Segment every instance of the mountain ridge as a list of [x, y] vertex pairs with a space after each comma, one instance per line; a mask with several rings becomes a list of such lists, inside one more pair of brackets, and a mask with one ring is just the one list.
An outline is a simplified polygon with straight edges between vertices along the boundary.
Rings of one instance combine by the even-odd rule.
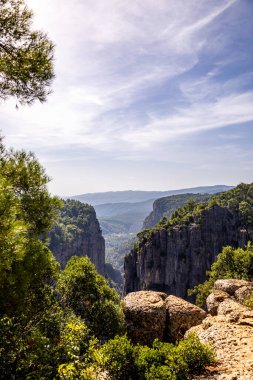
[[208, 193], [210, 194], [225, 191], [233, 188], [235, 186], [225, 185], [212, 185], [210, 186], [203, 186], [171, 190], [163, 191], [153, 191], [131, 190], [115, 191], [101, 192], [87, 193], [78, 195], [68, 196], [63, 197], [63, 199], [75, 199], [80, 201], [84, 203], [88, 203], [93, 205], [98, 205], [112, 203], [132, 203], [146, 201], [153, 199], [157, 199], [166, 196], [179, 194], [190, 193]]

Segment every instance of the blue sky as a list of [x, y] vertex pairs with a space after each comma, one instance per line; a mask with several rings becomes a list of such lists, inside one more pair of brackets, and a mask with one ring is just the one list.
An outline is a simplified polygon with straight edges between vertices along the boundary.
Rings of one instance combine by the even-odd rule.
[[253, 0], [133, 0], [129, 2], [121, 0], [27, 0], [27, 4], [34, 10], [34, 27], [44, 30], [56, 44], [55, 59], [56, 80], [53, 85], [53, 92], [46, 104], [16, 109], [14, 100], [1, 104], [0, 120], [2, 132], [6, 137], [6, 144], [34, 151], [53, 179], [50, 185], [51, 193], [66, 195], [113, 190], [139, 189], [148, 190], [164, 190], [203, 185], [232, 184], [253, 182]]

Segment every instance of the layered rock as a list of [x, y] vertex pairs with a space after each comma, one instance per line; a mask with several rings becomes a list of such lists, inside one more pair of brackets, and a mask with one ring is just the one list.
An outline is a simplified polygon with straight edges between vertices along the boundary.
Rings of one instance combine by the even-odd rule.
[[156, 338], [160, 340], [171, 341], [175, 341], [183, 338], [185, 332], [191, 327], [201, 323], [206, 316], [206, 313], [198, 307], [184, 300], [161, 292], [147, 291], [140, 291], [138, 292], [129, 293], [123, 300], [127, 334], [131, 339], [135, 343], [151, 345]]
[[95, 265], [98, 272], [103, 275], [105, 274], [105, 244], [100, 227], [94, 208], [92, 206], [73, 200], [66, 200], [64, 204], [57, 222], [53, 227], [49, 235], [50, 242], [49, 247], [60, 264], [64, 268], [68, 260], [75, 255], [80, 257], [84, 256], [88, 256]]
[[239, 284], [238, 280], [223, 280], [216, 283], [216, 288], [226, 287], [230, 293], [226, 293], [222, 290], [215, 290], [213, 295], [216, 301], [216, 312], [211, 308], [213, 315], [209, 315], [200, 325], [191, 328], [186, 335], [193, 332], [196, 333], [202, 342], [211, 344], [215, 351], [217, 356], [217, 365], [212, 369], [210, 368], [209, 374], [202, 378], [208, 379], [227, 380], [253, 380], [253, 311], [236, 301], [235, 296], [236, 292], [244, 287], [251, 288], [253, 283], [248, 283], [238, 288]]
[[249, 240], [253, 241], [253, 232], [252, 228], [247, 227], [247, 223], [241, 218], [238, 212], [234, 212], [228, 208], [215, 204], [203, 210], [200, 217], [194, 219], [187, 225], [178, 225], [150, 230], [150, 234], [145, 235], [125, 259], [125, 265], [126, 293], [141, 290], [152, 290], [163, 291], [183, 298], [187, 298], [187, 289], [192, 288], [196, 285], [205, 281], [206, 277], [206, 271], [210, 269], [211, 265], [215, 260], [218, 254], [224, 246], [231, 245], [234, 247], [243, 247]]

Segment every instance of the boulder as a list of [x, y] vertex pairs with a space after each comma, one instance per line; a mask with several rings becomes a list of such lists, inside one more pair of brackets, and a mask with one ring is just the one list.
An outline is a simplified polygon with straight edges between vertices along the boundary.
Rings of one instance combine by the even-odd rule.
[[168, 294], [152, 291], [140, 291], [138, 292], [129, 293], [123, 300], [125, 317], [127, 334], [135, 344], [138, 343], [145, 345], [152, 345], [154, 339], [158, 338], [159, 340], [163, 340], [165, 328], [166, 316], [165, 300]]
[[220, 290], [216, 290], [207, 297], [206, 302], [207, 309], [209, 314], [213, 315], [217, 315], [217, 311], [219, 304], [225, 300], [227, 298], [229, 298], [229, 294], [225, 292]]
[[239, 302], [244, 302], [250, 295], [253, 291], [253, 287], [250, 282], [249, 284], [251, 285], [243, 286], [235, 291], [234, 295], [235, 299]]
[[167, 335], [169, 339], [175, 341], [183, 338], [186, 331], [192, 327], [197, 325], [201, 323], [206, 316], [206, 312], [200, 308], [182, 299], [172, 295], [169, 295], [165, 301], [167, 314], [166, 331]]
[[237, 290], [245, 286], [248, 287], [253, 287], [253, 283], [244, 280], [234, 279], [223, 279], [221, 280], [217, 280], [214, 284], [214, 290], [220, 290], [225, 292], [232, 296], [234, 295]]

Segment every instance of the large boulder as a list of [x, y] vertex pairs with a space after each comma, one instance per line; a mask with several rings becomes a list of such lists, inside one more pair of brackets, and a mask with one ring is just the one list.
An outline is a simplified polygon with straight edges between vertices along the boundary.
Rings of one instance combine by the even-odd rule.
[[186, 331], [192, 327], [202, 323], [203, 320], [206, 316], [206, 312], [200, 308], [182, 299], [172, 295], [171, 295], [166, 298], [165, 302], [166, 306], [167, 314], [166, 331], [169, 339], [174, 341], [179, 340], [183, 338]]
[[127, 334], [134, 343], [139, 343], [145, 345], [152, 345], [154, 339], [157, 338], [163, 340], [165, 331], [166, 313], [165, 301], [167, 294], [159, 292], [149, 291], [140, 291], [138, 292], [129, 293], [123, 300]]

